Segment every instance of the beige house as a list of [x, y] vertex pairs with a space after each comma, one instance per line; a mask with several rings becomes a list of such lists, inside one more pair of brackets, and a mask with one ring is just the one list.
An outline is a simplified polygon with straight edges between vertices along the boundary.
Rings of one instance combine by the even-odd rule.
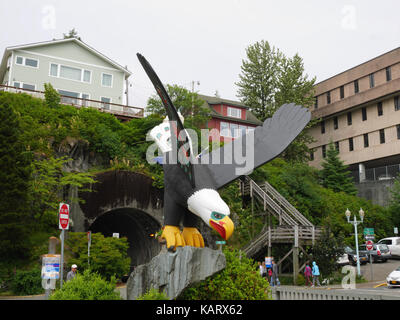
[[340, 158], [348, 165], [354, 176], [356, 182], [385, 180], [393, 178], [399, 172], [400, 156], [400, 47], [334, 76], [315, 85], [316, 92], [314, 109], [311, 117], [323, 120], [311, 129], [310, 133], [317, 140], [309, 146], [313, 149], [311, 165], [320, 169], [325, 153], [331, 140], [339, 150]]

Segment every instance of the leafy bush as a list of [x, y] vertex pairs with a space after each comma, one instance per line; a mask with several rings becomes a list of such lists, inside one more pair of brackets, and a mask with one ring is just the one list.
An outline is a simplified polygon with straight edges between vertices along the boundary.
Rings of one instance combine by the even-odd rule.
[[47, 106], [51, 108], [55, 108], [59, 106], [61, 98], [60, 99], [60, 95], [54, 88], [50, 83], [45, 83], [44, 86], [45, 90], [44, 92], [45, 98], [45, 102]]
[[116, 280], [112, 277], [110, 281], [103, 280], [100, 275], [89, 270], [85, 270], [83, 274], [78, 274], [71, 280], [65, 283], [62, 289], [57, 290], [50, 296], [50, 300], [122, 300], [121, 296], [115, 289]]
[[[94, 233], [92, 236], [92, 241], [90, 251], [90, 268], [92, 272], [97, 272], [106, 279], [111, 279], [112, 276], [116, 276], [117, 279], [121, 279], [121, 277], [129, 272], [130, 266], [130, 259], [128, 256], [127, 251], [129, 246], [127, 238], [104, 237], [101, 233]], [[86, 233], [80, 232], [69, 233], [69, 237], [66, 241], [67, 253], [70, 256], [68, 260], [70, 265], [77, 264], [80, 271], [88, 269], [88, 252], [87, 237]]]
[[44, 293], [44, 289], [42, 287], [41, 270], [40, 268], [36, 268], [31, 270], [17, 270], [11, 282], [11, 288], [14, 294], [19, 295], [32, 295]]
[[252, 259], [247, 258], [242, 252], [241, 256], [238, 250], [227, 248], [223, 250], [226, 258], [226, 268], [222, 271], [195, 285], [188, 288], [180, 295], [179, 299], [188, 300], [267, 300], [272, 299], [271, 296], [268, 282], [260, 276], [255, 263]]
[[148, 292], [141, 296], [136, 299], [139, 300], [169, 300], [168, 296], [163, 292], [159, 292], [157, 289], [153, 288], [151, 288]]

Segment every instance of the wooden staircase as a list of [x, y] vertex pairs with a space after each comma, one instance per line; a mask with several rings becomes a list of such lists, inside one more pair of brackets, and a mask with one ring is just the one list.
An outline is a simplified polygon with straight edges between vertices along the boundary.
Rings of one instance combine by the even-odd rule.
[[[299, 248], [304, 251], [301, 247], [301, 244], [312, 245], [319, 236], [321, 232], [321, 228], [316, 227], [293, 206], [277, 191], [266, 181], [261, 187], [250, 178], [247, 175], [240, 183], [241, 192], [242, 196], [248, 195], [263, 204], [264, 212], [272, 214], [278, 221], [279, 225], [273, 228], [269, 225], [264, 227], [258, 236], [254, 239], [241, 250], [249, 257], [255, 256], [263, 248], [267, 247], [270, 249], [274, 243], [292, 243], [294, 248]], [[279, 264], [294, 250], [292, 249], [278, 264]]]

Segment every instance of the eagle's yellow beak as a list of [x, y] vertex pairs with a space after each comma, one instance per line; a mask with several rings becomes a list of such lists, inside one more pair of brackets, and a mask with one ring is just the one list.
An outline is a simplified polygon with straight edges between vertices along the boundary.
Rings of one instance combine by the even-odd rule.
[[210, 219], [209, 222], [210, 226], [219, 233], [224, 240], [225, 240], [229, 239], [232, 234], [234, 230], [234, 225], [231, 219], [227, 216], [226, 215], [223, 219], [219, 220]]

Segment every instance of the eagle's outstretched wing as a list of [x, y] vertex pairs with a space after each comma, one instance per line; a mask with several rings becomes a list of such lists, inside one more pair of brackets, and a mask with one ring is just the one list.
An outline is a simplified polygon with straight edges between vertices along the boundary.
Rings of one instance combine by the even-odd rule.
[[[141, 54], [137, 53], [137, 56], [145, 71], [152, 82], [157, 92], [160, 97], [165, 108], [170, 122], [171, 142], [174, 144], [177, 140], [177, 149], [179, 153], [178, 155], [181, 159], [185, 158], [185, 161], [177, 161], [177, 165], [180, 166], [185, 175], [189, 180], [193, 188], [195, 187], [195, 178], [192, 164], [190, 160], [192, 156], [191, 151], [189, 137], [180, 119], [179, 115], [161, 81], [149, 63]], [[175, 136], [175, 140], [173, 136]]]
[[280, 155], [301, 132], [311, 119], [311, 112], [306, 108], [293, 104], [285, 104], [279, 108], [272, 117], [265, 120], [262, 126], [257, 127], [254, 131], [254, 142], [250, 137], [251, 133], [225, 145], [209, 154], [202, 157], [204, 165], [211, 176], [215, 189], [218, 189], [237, 179], [240, 176], [250, 174], [253, 170]]

